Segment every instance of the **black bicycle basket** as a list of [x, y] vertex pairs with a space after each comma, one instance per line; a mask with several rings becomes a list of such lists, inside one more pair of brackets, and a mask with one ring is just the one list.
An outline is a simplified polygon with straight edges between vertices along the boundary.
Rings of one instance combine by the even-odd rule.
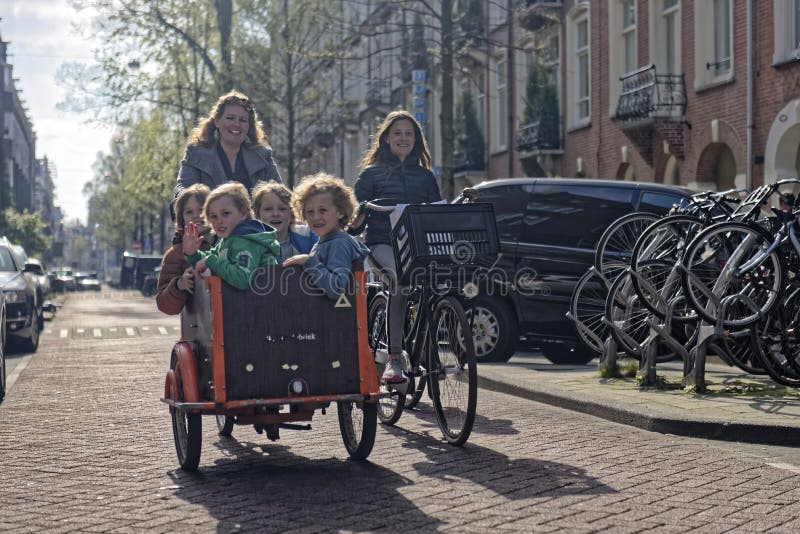
[[409, 285], [413, 276], [431, 274], [431, 266], [435, 265], [438, 270], [434, 275], [441, 276], [441, 270], [460, 266], [467, 267], [493, 261], [499, 253], [499, 241], [492, 203], [473, 203], [471, 204], [432, 204], [410, 205], [406, 207], [397, 223], [392, 230], [392, 239], [399, 281], [404, 285]]

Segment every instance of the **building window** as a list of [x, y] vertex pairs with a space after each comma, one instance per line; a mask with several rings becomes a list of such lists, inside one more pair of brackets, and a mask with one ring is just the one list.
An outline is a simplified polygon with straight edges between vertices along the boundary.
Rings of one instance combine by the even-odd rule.
[[681, 53], [681, 5], [680, 0], [657, 0], [649, 2], [650, 37], [649, 44], [651, 61], [656, 66], [657, 74], [682, 74]]
[[730, 0], [714, 0], [714, 60], [713, 64], [716, 74], [724, 74], [730, 71], [731, 62], [730, 59], [731, 44], [730, 11]]
[[787, 62], [800, 60], [800, 0], [774, 0], [773, 6], [774, 12], [774, 34], [775, 38], [773, 64], [779, 64]]
[[638, 63], [636, 43], [636, 8], [634, 0], [621, 0], [621, 35], [623, 43], [624, 68], [625, 74], [635, 70]]
[[635, 0], [608, 0], [609, 8], [609, 87], [610, 93], [609, 104], [611, 117], [614, 114], [622, 86], [621, 77], [635, 71], [639, 66], [638, 61], [637, 38], [637, 13]]
[[504, 150], [506, 147], [507, 125], [507, 92], [506, 79], [507, 75], [506, 68], [507, 63], [505, 59], [502, 59], [497, 62], [496, 66], [495, 81], [496, 95], [495, 126], [495, 131], [494, 133], [496, 150]]
[[701, 90], [706, 87], [729, 81], [733, 78], [733, 64], [734, 60], [732, 43], [733, 5], [731, 0], [711, 0], [704, 2], [694, 2], [695, 26], [695, 90]]
[[565, 107], [567, 111], [567, 124], [570, 129], [580, 128], [590, 124], [591, 101], [590, 58], [590, 14], [588, 2], [579, 2], [570, 12], [567, 16], [566, 37], [567, 41], [567, 66], [566, 71], [567, 103]]

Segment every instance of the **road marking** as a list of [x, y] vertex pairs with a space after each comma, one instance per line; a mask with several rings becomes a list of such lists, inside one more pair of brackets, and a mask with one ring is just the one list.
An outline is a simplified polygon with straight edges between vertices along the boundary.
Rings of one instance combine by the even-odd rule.
[[163, 335], [167, 335], [168, 333], [167, 329], [165, 327], [161, 326], [159, 326], [158, 329], [159, 333]]
[[177, 331], [181, 329], [180, 328], [179, 326], [173, 326], [173, 328], [172, 326], [173, 330]]
[[82, 334], [84, 333], [84, 329], [82, 328], [77, 328], [75, 333]]
[[117, 330], [117, 328], [115, 327], [109, 328], [109, 331], [112, 332], [116, 332]]
[[767, 463], [767, 465], [780, 469], [792, 472], [796, 474], [800, 474], [800, 467], [795, 466], [791, 464], [780, 462], [774, 462], [772, 463]]
[[150, 329], [151, 328], [147, 326], [143, 326], [140, 328], [144, 331], [149, 331]]
[[101, 329], [99, 328], [94, 328], [93, 331], [93, 336], [96, 338], [100, 338], [102, 334], [101, 333]]
[[30, 353], [22, 358], [15, 366], [12, 372], [7, 376], [6, 381], [6, 396], [9, 390], [13, 386], [21, 372], [25, 369], [28, 364], [30, 360], [36, 353]]
[[135, 334], [134, 329], [131, 327], [127, 327], [125, 328], [127, 336], [134, 336]]
[[60, 332], [59, 337], [62, 338], [67, 338], [69, 332], [68, 329], [61, 329]]

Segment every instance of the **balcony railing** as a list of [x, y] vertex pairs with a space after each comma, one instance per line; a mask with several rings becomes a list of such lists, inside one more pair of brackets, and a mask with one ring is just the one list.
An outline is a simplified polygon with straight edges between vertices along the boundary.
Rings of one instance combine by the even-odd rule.
[[367, 84], [366, 99], [367, 105], [374, 105], [391, 104], [391, 88], [389, 80], [380, 80], [372, 79]]
[[517, 0], [517, 8], [519, 12], [519, 18], [520, 22], [525, 29], [534, 32], [553, 24], [559, 23], [562, 15], [563, 2], [559, 1], [537, 0]]
[[650, 65], [628, 75], [621, 77], [622, 87], [615, 115], [616, 120], [631, 121], [653, 118], [681, 118], [685, 115], [686, 101], [686, 94], [683, 74], [657, 74], [655, 66]]
[[540, 119], [529, 124], [521, 126], [516, 135], [516, 146], [518, 150], [525, 151], [558, 150], [563, 149], [561, 130], [561, 117], [556, 113], [550, 112], [540, 114]]

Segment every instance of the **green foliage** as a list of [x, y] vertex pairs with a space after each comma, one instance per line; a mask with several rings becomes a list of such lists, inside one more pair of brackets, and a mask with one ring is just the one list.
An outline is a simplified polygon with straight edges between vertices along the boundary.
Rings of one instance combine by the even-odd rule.
[[456, 146], [458, 151], [466, 155], [468, 163], [467, 170], [481, 170], [485, 169], [485, 148], [483, 135], [478, 122], [476, 110], [471, 91], [468, 88], [463, 94], [458, 106], [456, 122], [457, 133], [456, 138]]
[[12, 243], [21, 245], [30, 256], [39, 256], [50, 248], [50, 238], [44, 233], [47, 226], [42, 220], [40, 212], [30, 213], [26, 210], [20, 214], [11, 208], [7, 208], [0, 213], [0, 236], [5, 235]]
[[89, 196], [89, 225], [97, 225], [97, 236], [100, 241], [118, 250], [124, 249], [130, 241], [135, 229], [136, 218], [147, 219], [157, 216], [171, 199], [185, 141], [179, 133], [170, 129], [166, 118], [162, 112], [156, 110], [121, 127], [112, 142], [109, 154], [99, 154], [94, 168], [95, 178], [84, 186], [84, 193]]
[[558, 112], [558, 100], [556, 87], [550, 83], [548, 76], [549, 72], [548, 68], [536, 62], [529, 70], [526, 85], [522, 124], [526, 125], [540, 119], [543, 114]]

